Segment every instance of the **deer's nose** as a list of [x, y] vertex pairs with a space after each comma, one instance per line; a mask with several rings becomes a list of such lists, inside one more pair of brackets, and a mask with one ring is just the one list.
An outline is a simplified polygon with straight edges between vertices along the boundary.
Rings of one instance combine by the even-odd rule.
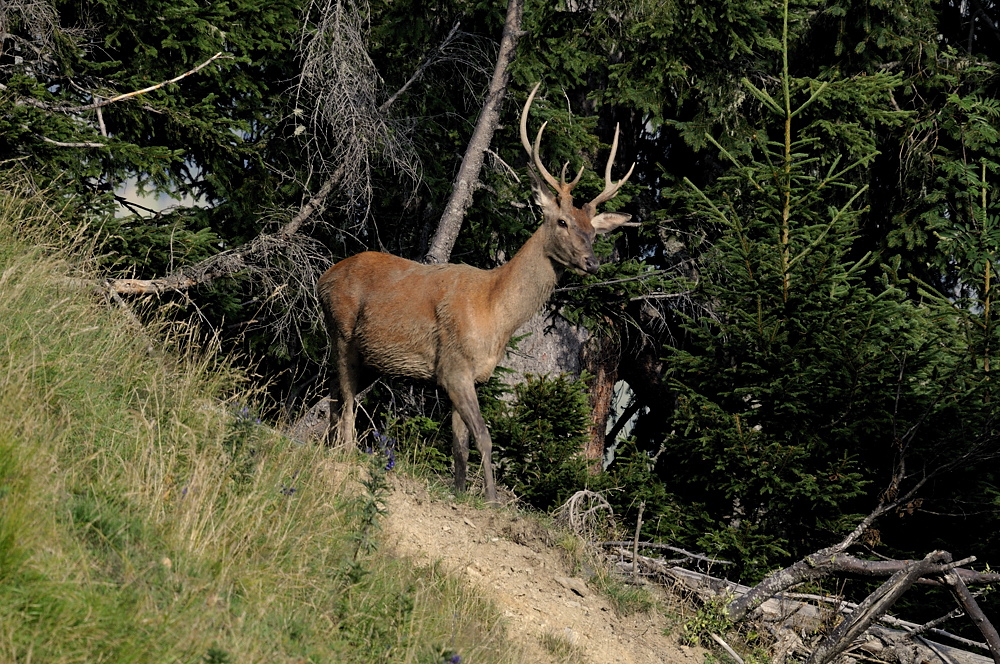
[[592, 255], [587, 257], [584, 262], [584, 270], [588, 273], [593, 275], [598, 273], [600, 265], [600, 263], [596, 256], [592, 254]]

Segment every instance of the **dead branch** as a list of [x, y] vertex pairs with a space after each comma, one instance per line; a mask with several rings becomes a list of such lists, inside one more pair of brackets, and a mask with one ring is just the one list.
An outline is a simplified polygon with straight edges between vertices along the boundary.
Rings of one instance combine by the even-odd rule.
[[477, 122], [454, 183], [453, 190], [424, 260], [427, 263], [447, 263], [454, 246], [466, 211], [471, 204], [474, 191], [477, 185], [485, 154], [499, 121], [500, 108], [509, 81], [509, 67], [514, 58], [523, 14], [524, 0], [508, 0], [506, 18], [498, 57], [486, 100]]
[[0, 4], [0, 34], [4, 35], [4, 39], [0, 39], [0, 55], [3, 55], [4, 42], [6, 38], [18, 38], [8, 30], [15, 24], [20, 23], [23, 34], [31, 35], [30, 40], [21, 40], [24, 47], [38, 54], [47, 54], [55, 49], [55, 35], [59, 26], [58, 13], [53, 3], [42, 0], [7, 0]]
[[718, 635], [714, 633], [710, 633], [709, 636], [718, 644], [739, 664], [744, 664], [744, 660], [739, 656], [733, 648]]
[[171, 292], [185, 292], [193, 287], [208, 285], [219, 279], [239, 277], [252, 284], [260, 295], [261, 314], [256, 317], [266, 321], [262, 326], [272, 330], [278, 344], [287, 345], [293, 337], [301, 337], [301, 332], [321, 319], [315, 293], [315, 281], [331, 261], [328, 252], [319, 242], [301, 234], [262, 234], [241, 247], [218, 254], [169, 276], [156, 279], [109, 279], [104, 282], [105, 288], [119, 295], [161, 295]]
[[[697, 560], [713, 564], [724, 565], [732, 565], [732, 562], [708, 557], [704, 555], [692, 553], [680, 548], [665, 544], [653, 542], [639, 542], [638, 547], [644, 549], [659, 549], [668, 550], [693, 560]], [[605, 548], [625, 547], [632, 543], [623, 541], [606, 541], [604, 542], [597, 542], [596, 545]]]
[[460, 22], [456, 22], [443, 41], [435, 50], [432, 56], [425, 58], [408, 80], [390, 97], [379, 107], [380, 111], [384, 112], [415, 82], [421, 77], [426, 69], [436, 63], [449, 46], [455, 39], [457, 33], [460, 26]]
[[[646, 503], [642, 501], [639, 508], [635, 532], [632, 551], [633, 558], [634, 562], [638, 557], [638, 552], [639, 538], [642, 525], [642, 517]], [[633, 576], [635, 579], [638, 565], [634, 565], [633, 570]]]
[[[806, 601], [827, 603], [832, 605], [832, 611], [850, 616], [859, 605], [840, 599], [808, 594], [782, 592], [762, 603], [759, 608], [764, 621], [778, 626], [770, 628], [781, 641], [794, 630], [813, 631], [829, 619], [829, 613], [814, 606]], [[729, 581], [679, 567], [671, 567], [666, 570], [666, 575], [692, 589], [704, 598], [732, 596], [739, 597], [750, 592], [752, 588]], [[921, 625], [884, 614], [877, 621], [898, 629], [872, 625], [867, 633], [871, 636], [898, 649], [923, 637], [911, 633]], [[979, 656], [956, 648], [934, 643], [933, 651], [946, 652], [951, 659], [960, 664], [984, 664], [989, 661]], [[943, 630], [931, 628], [926, 631], [968, 647], [988, 649], [987, 644], [972, 641]], [[920, 657], [905, 657], [899, 661], [916, 662], [923, 661]], [[798, 653], [808, 655], [800, 643], [795, 649]], [[774, 661], [780, 661], [778, 645]]]
[[309, 208], [307, 216], [320, 206], [335, 185], [344, 196], [341, 206], [350, 211], [356, 227], [365, 224], [373, 191], [371, 171], [375, 162], [384, 162], [390, 169], [419, 181], [419, 160], [408, 138], [409, 123], [393, 120], [378, 102], [382, 87], [382, 80], [367, 50], [367, 28], [371, 11], [366, 0], [313, 0], [304, 14], [298, 45], [302, 66], [293, 91], [297, 103], [292, 116], [296, 123], [295, 133], [303, 137], [307, 153], [320, 172], [335, 174], [324, 179], [321, 188], [303, 208]]
[[[27, 104], [46, 111], [62, 113], [75, 113], [90, 110], [98, 110], [105, 106], [137, 96], [148, 93], [177, 82], [200, 71], [214, 61], [221, 58], [231, 58], [220, 51], [195, 67], [173, 78], [142, 89], [117, 95], [111, 98], [84, 105], [67, 106], [50, 104], [37, 100], [25, 98], [17, 101], [18, 104]], [[62, 147], [108, 147], [99, 143], [61, 143], [40, 137], [47, 142], [56, 144]], [[100, 96], [96, 92], [85, 90], [85, 92], [96, 98]], [[0, 84], [0, 90], [7, 90], [6, 86]]]
[[878, 619], [921, 577], [929, 573], [943, 563], [950, 562], [951, 556], [943, 551], [933, 551], [920, 561], [914, 562], [897, 572], [878, 589], [866, 598], [851, 615], [850, 619], [843, 622], [834, 629], [827, 638], [822, 641], [807, 661], [807, 664], [825, 664], [841, 653], [874, 622]]
[[[859, 559], [843, 552], [836, 546], [817, 552], [792, 565], [769, 576], [745, 595], [734, 600], [728, 607], [730, 620], [738, 621], [763, 601], [803, 582], [834, 575], [858, 576], [871, 578], [889, 576], [911, 568], [913, 561], [903, 560], [873, 561]], [[947, 562], [931, 567], [913, 582], [925, 585], [942, 585], [940, 579], [934, 577], [954, 569], [956, 563]], [[962, 578], [974, 583], [992, 583], [997, 581], [995, 574], [986, 574], [964, 569], [956, 572]], [[969, 559], [958, 562], [964, 563]]]
[[956, 664], [942, 649], [932, 642], [927, 640], [919, 636], [914, 638], [929, 648], [946, 664]]
[[943, 580], [948, 586], [953, 596], [983, 635], [989, 647], [990, 653], [995, 663], [1000, 664], [1000, 636], [995, 628], [982, 611], [978, 604], [954, 569], [943, 575]]
[[21, 124], [21, 128], [32, 133], [38, 139], [46, 143], [57, 147], [76, 148], [108, 148], [108, 144], [95, 142], [65, 142], [52, 139], [32, 131], [27, 125]]
[[287, 236], [297, 233], [301, 226], [316, 212], [322, 209], [325, 204], [325, 200], [342, 177], [345, 171], [345, 167], [342, 163], [323, 184], [318, 192], [302, 205], [299, 210], [286, 225], [282, 228], [281, 233]]
[[[905, 630], [906, 634], [912, 637], [918, 636], [926, 632], [962, 645], [983, 650], [989, 650], [988, 644], [984, 642], [977, 642], [938, 628], [942, 624], [947, 621], [964, 615], [964, 611], [959, 607], [942, 616], [923, 625], [884, 614], [878, 621], [887, 625]], [[808, 593], [781, 593], [781, 599], [808, 601], [833, 605], [837, 611], [849, 613], [857, 609], [858, 605], [838, 597], [830, 597]], [[750, 588], [742, 587], [744, 593]]]
[[808, 556], [786, 568], [772, 573], [745, 595], [731, 602], [727, 609], [730, 620], [738, 621], [767, 599], [804, 581], [818, 578], [828, 575], [844, 562], [845, 551], [857, 541], [876, 519], [910, 500], [934, 474], [925, 475], [908, 490], [902, 493], [897, 490], [903, 476], [902, 459], [895, 473], [891, 486], [895, 487], [891, 493], [894, 499], [883, 501], [868, 515], [840, 542]]
[[[877, 561], [863, 560], [845, 554], [837, 565], [837, 573], [869, 577], [877, 577], [886, 576], [898, 572], [912, 562], [907, 560], [883, 560]], [[973, 570], [955, 567], [955, 571], [965, 584], [987, 584], [1000, 582], [1000, 573], [984, 573]], [[940, 580], [932, 578], [922, 578], [918, 582], [924, 585], [943, 585]], [[970, 557], [950, 564], [958, 566], [976, 561], [975, 557]]]
[[[937, 626], [955, 618], [964, 615], [964, 611], [960, 608], [956, 608], [948, 613], [940, 617], [909, 630], [909, 634], [914, 637], [928, 631], [940, 632], [942, 630], [935, 630]], [[986, 644], [975, 644], [979, 646]]]
[[[357, 147], [344, 143], [340, 146], [347, 152], [339, 161], [319, 153], [321, 163], [337, 164], [332, 174], [326, 178], [318, 191], [307, 200], [281, 231], [286, 234], [294, 233], [317, 212], [324, 208], [327, 197], [339, 185], [338, 189], [352, 191], [349, 186], [362, 176], [355, 171], [359, 166], [367, 167], [367, 162], [360, 164], [349, 161], [351, 153], [357, 153]], [[460, 56], [453, 54], [450, 48], [458, 39], [460, 23], [456, 22], [440, 45], [422, 61], [410, 78], [376, 110], [385, 119], [390, 108], [412, 84], [419, 80], [428, 68], [446, 59], [461, 60]], [[378, 127], [378, 121], [369, 117], [369, 121], [359, 123], [363, 116], [372, 116], [370, 109], [365, 110], [364, 103], [374, 103], [364, 96], [361, 108], [350, 106], [356, 100], [338, 101], [340, 110], [350, 109], [350, 113], [338, 121], [326, 113], [318, 115], [314, 112], [312, 116], [314, 133], [318, 137], [309, 139], [309, 146], [327, 131], [335, 132], [346, 129], [349, 124], [360, 126]], [[305, 63], [310, 67], [309, 76], [314, 76], [316, 71], [330, 64], [322, 61], [322, 54], [314, 53], [315, 45], [311, 42], [302, 42], [299, 47], [304, 50]], [[416, 179], [416, 157], [412, 152], [408, 152], [413, 168], [397, 168]], [[314, 86], [305, 86], [301, 80], [297, 91], [303, 98], [307, 98]], [[364, 48], [354, 34], [342, 48]], [[358, 30], [357, 26], [346, 25], [337, 25], [337, 30], [350, 32]], [[388, 154], [402, 154], [406, 149], [400, 151], [393, 148], [388, 150]], [[344, 140], [363, 140], [363, 137], [341, 137]], [[327, 9], [319, 12], [320, 20]]]
[[[565, 503], [554, 512], [556, 522], [567, 526], [577, 535], [589, 541], [593, 539], [592, 535], [602, 529], [602, 522], [613, 518], [613, 508], [601, 494], [587, 490], [582, 490], [577, 492]], [[602, 516], [603, 511], [607, 513]]]

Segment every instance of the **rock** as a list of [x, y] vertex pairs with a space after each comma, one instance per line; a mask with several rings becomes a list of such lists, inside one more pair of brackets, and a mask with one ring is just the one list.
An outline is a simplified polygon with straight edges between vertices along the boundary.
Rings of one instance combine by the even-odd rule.
[[571, 591], [581, 597], [588, 597], [591, 593], [585, 582], [580, 579], [557, 576], [553, 579], [566, 589]]

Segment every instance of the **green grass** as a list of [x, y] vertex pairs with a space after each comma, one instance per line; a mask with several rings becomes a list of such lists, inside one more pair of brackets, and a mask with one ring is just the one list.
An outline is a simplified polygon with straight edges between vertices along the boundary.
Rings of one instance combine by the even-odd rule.
[[608, 599], [617, 614], [625, 616], [650, 611], [656, 609], [656, 602], [647, 589], [641, 586], [632, 585], [608, 570], [598, 567], [597, 571], [589, 583]]
[[73, 662], [442, 662], [446, 653], [458, 653], [464, 662], [522, 662], [519, 646], [508, 642], [498, 610], [436, 567], [416, 567], [379, 551], [357, 551], [364, 495], [356, 476], [365, 470], [339, 463], [318, 446], [298, 446], [256, 422], [252, 414], [260, 396], [225, 359], [193, 351], [195, 335], [183, 325], [161, 325], [149, 338], [123, 310], [75, 283], [82, 260], [79, 252], [40, 248], [40, 241], [65, 244], [41, 201], [25, 198], [12, 186], [0, 192], [0, 661]]

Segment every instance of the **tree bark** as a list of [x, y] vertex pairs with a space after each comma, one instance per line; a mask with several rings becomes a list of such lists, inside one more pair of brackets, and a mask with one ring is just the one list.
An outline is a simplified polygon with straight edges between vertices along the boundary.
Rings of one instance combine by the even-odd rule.
[[615, 383], [618, 379], [619, 353], [618, 345], [612, 340], [606, 337], [593, 337], [585, 347], [582, 356], [582, 368], [594, 376], [590, 390], [589, 399], [591, 410], [590, 430], [584, 456], [592, 462], [591, 469], [596, 473], [601, 471], [605, 449], [607, 421], [611, 411]]
[[446, 263], [449, 259], [460, 229], [466, 211], [471, 203], [482, 166], [485, 152], [489, 146], [498, 123], [501, 104], [509, 81], [509, 66], [514, 58], [521, 25], [524, 0], [508, 0], [507, 13], [496, 66], [484, 106], [477, 122], [454, 183], [452, 194], [445, 207], [444, 212], [425, 258], [424, 263]]

